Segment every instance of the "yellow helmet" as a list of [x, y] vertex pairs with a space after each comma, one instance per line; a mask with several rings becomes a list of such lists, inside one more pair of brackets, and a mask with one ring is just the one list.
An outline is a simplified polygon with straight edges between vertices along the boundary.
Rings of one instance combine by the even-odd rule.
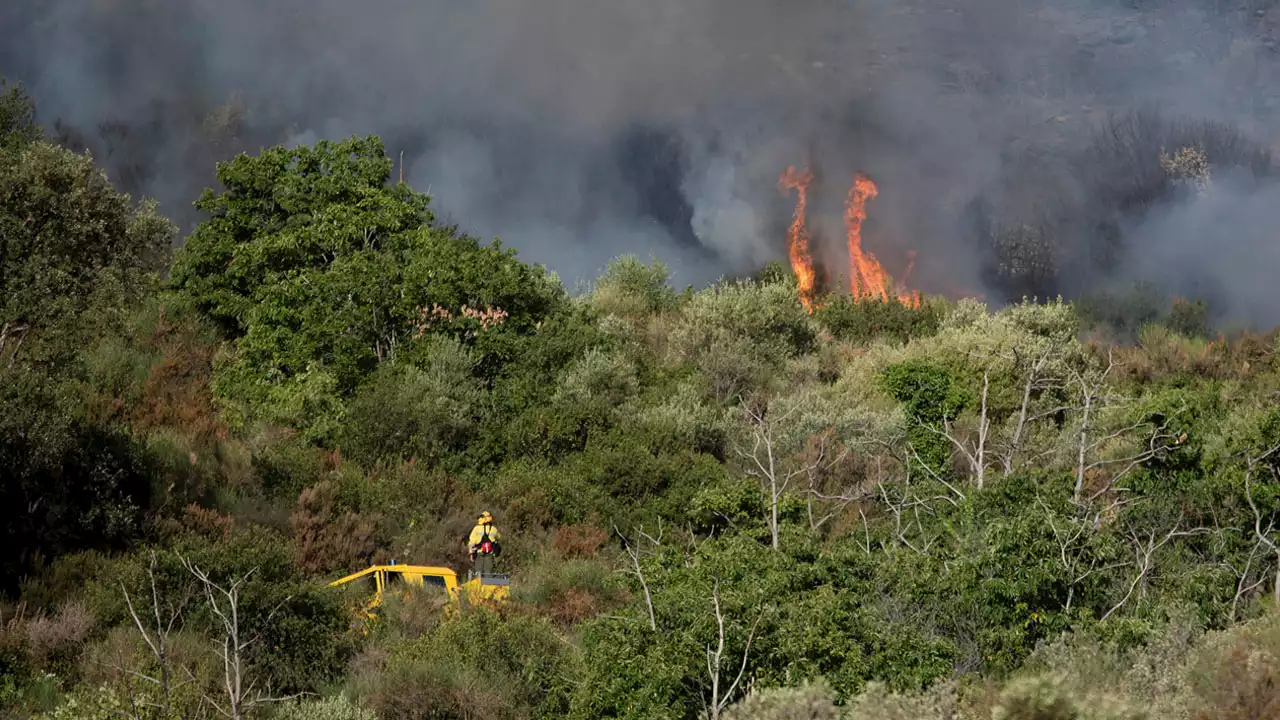
[[478, 519], [478, 523], [486, 523], [492, 521], [492, 516], [489, 511], [484, 511]]

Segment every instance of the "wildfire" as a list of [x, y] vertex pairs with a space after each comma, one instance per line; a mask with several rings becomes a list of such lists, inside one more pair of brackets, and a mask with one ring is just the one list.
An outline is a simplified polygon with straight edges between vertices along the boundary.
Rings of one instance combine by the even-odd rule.
[[[910, 307], [918, 307], [922, 301], [919, 292], [899, 289], [874, 255], [862, 246], [862, 225], [867, 216], [867, 202], [878, 195], [878, 186], [868, 177], [860, 173], [855, 177], [845, 205], [844, 219], [846, 225], [850, 272], [850, 291], [854, 298], [873, 298], [888, 301], [891, 297]], [[796, 207], [787, 238], [790, 263], [797, 279], [800, 301], [810, 313], [814, 306], [816, 274], [809, 246], [809, 237], [806, 222], [808, 190], [815, 176], [809, 170], [801, 171], [790, 165], [780, 176], [779, 186], [783, 193], [793, 189], [797, 192]], [[908, 264], [903, 279], [904, 285], [914, 266], [915, 251], [908, 253]]]
[[807, 195], [808, 188], [813, 179], [813, 173], [807, 170], [800, 172], [793, 166], [789, 166], [779, 179], [779, 187], [784, 193], [790, 190], [795, 190], [797, 194], [796, 205], [792, 222], [788, 229], [788, 250], [790, 262], [797, 279], [799, 299], [807, 311], [811, 311], [814, 298], [815, 273], [809, 247], [809, 241], [806, 223]]
[[[892, 279], [874, 255], [862, 247], [861, 227], [867, 216], [866, 207], [867, 201], [878, 196], [878, 188], [868, 176], [859, 173], [854, 179], [845, 208], [845, 220], [850, 261], [850, 292], [855, 298], [868, 297], [886, 300], [892, 295], [903, 304], [914, 307], [920, 304], [919, 292], [895, 289]], [[909, 261], [906, 276], [914, 266], [914, 251], [909, 256]]]

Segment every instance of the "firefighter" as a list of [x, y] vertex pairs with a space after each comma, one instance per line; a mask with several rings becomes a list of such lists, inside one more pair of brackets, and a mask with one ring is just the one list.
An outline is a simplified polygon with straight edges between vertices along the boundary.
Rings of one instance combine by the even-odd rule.
[[473, 571], [479, 578], [493, 573], [494, 560], [501, 552], [499, 543], [501, 538], [498, 528], [494, 525], [492, 515], [486, 510], [478, 519], [476, 525], [471, 532], [469, 540], [469, 550], [471, 559], [473, 563]]

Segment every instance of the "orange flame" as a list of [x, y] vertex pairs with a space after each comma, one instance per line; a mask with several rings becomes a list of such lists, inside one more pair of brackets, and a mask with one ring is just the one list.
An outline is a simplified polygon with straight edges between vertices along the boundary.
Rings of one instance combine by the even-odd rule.
[[788, 250], [790, 262], [797, 280], [799, 299], [806, 310], [812, 312], [813, 308], [815, 283], [815, 273], [809, 247], [809, 239], [806, 224], [807, 196], [808, 187], [813, 180], [813, 173], [807, 170], [800, 172], [793, 166], [788, 166], [779, 179], [779, 188], [784, 193], [790, 190], [795, 190], [797, 194], [796, 204], [793, 219], [788, 229]]
[[[850, 289], [854, 298], [871, 297], [887, 301], [891, 295], [904, 304], [914, 308], [920, 305], [919, 292], [897, 291], [891, 278], [871, 251], [863, 250], [861, 233], [862, 225], [867, 216], [866, 207], [867, 201], [878, 196], [878, 188], [869, 177], [860, 173], [855, 176], [845, 207], [845, 220], [850, 261]], [[908, 277], [914, 265], [914, 251], [909, 254], [909, 263], [906, 273]]]

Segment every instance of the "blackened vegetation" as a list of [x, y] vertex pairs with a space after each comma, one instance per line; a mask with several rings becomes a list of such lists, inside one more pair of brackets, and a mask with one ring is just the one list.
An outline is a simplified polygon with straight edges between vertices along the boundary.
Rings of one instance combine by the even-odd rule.
[[976, 199], [968, 208], [967, 223], [986, 259], [984, 279], [1004, 300], [1015, 301], [1025, 296], [1049, 297], [1061, 294], [1079, 297], [1122, 278], [1127, 263], [1141, 262], [1140, 249], [1133, 246], [1128, 231], [1156, 211], [1191, 199], [1191, 191], [1162, 165], [1161, 157], [1191, 147], [1207, 156], [1213, 176], [1228, 176], [1245, 192], [1253, 191], [1280, 176], [1274, 159], [1265, 147], [1227, 124], [1189, 119], [1170, 119], [1150, 110], [1115, 116], [1097, 130], [1081, 150], [1065, 155], [1034, 147], [1007, 157], [1000, 182]]

